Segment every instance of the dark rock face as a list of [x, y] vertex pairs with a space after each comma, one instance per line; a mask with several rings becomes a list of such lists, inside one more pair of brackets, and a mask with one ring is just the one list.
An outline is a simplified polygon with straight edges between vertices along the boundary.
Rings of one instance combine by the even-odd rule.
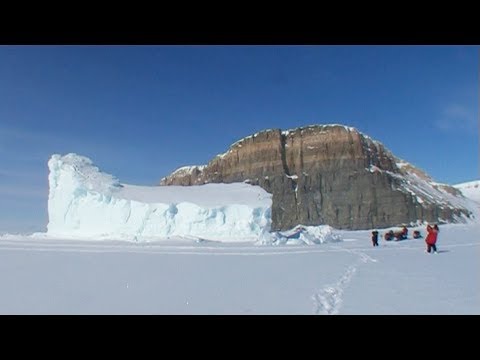
[[327, 224], [339, 229], [359, 229], [382, 228], [421, 220], [437, 222], [441, 219], [452, 222], [460, 215], [469, 215], [469, 211], [448, 201], [448, 196], [457, 198], [458, 190], [445, 185], [436, 186], [426, 174], [395, 157], [380, 143], [351, 128], [339, 125], [317, 125], [282, 132], [278, 129], [263, 131], [234, 143], [227, 152], [211, 160], [208, 165], [180, 169], [161, 180], [161, 185], [192, 185], [222, 182], [226, 183], [246, 181], [254, 185], [258, 185], [273, 194], [272, 215], [272, 230], [286, 230], [299, 224], [308, 225]]

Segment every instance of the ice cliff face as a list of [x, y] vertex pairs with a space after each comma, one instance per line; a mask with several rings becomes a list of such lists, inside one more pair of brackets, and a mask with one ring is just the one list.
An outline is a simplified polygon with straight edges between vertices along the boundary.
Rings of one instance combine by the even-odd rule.
[[173, 237], [193, 237], [225, 241], [254, 241], [259, 239], [270, 231], [271, 221], [271, 195], [259, 187], [243, 183], [225, 184], [211, 184], [199, 186], [147, 187], [122, 184], [114, 177], [99, 170], [88, 158], [74, 154], [62, 155], [53, 155], [48, 163], [49, 171], [49, 191], [48, 206], [49, 222], [47, 228], [48, 234], [54, 236], [97, 239], [102, 238], [144, 240]]

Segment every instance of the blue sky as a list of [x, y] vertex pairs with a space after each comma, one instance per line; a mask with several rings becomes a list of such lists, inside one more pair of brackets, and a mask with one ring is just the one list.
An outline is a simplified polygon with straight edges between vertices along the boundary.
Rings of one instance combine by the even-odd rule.
[[217, 154], [226, 151], [230, 144], [243, 137], [268, 128], [286, 129], [312, 124], [339, 123], [354, 127], [385, 144], [394, 154], [423, 169], [437, 181], [452, 184], [479, 179], [479, 47], [471, 46], [0, 46], [0, 226], [0, 231], [44, 231], [47, 221], [48, 174], [47, 162], [51, 154], [74, 152], [90, 157], [103, 170], [113, 174], [126, 183], [152, 185], [179, 166], [206, 163]]

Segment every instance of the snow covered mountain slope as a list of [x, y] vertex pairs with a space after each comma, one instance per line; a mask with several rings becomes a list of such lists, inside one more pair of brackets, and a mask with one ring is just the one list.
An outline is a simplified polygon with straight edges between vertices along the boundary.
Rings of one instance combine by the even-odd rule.
[[243, 183], [227, 184], [212, 184], [190, 187], [165, 187], [155, 186], [151, 187], [122, 184], [114, 176], [101, 172], [88, 158], [73, 153], [63, 156], [54, 154], [48, 162], [49, 172], [49, 191], [48, 206], [49, 222], [47, 227], [49, 235], [58, 237], [107, 238], [144, 240], [162, 238], [173, 236], [188, 236], [216, 240], [239, 241], [253, 241], [259, 239], [270, 231], [271, 219], [271, 195], [259, 187]]
[[161, 185], [198, 185], [208, 183], [248, 182], [260, 186], [272, 195], [272, 230], [286, 231], [300, 224], [308, 226], [329, 225], [337, 229], [364, 230], [424, 222], [461, 223], [472, 220], [474, 215], [470, 205], [458, 190], [449, 185], [437, 183], [422, 170], [397, 157], [380, 142], [354, 128], [338, 124], [308, 125], [284, 131], [280, 129], [268, 129], [246, 137], [232, 144], [228, 151], [210, 160], [207, 165], [183, 167], [160, 180]]
[[480, 204], [480, 180], [476, 180], [476, 181], [467, 182], [455, 185], [453, 186], [456, 188], [461, 191], [464, 196]]

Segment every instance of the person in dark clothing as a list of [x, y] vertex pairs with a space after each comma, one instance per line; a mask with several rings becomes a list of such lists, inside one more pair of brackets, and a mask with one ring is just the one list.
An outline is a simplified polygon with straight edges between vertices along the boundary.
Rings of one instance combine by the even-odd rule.
[[379, 246], [378, 241], [378, 231], [372, 231], [372, 238], [371, 236], [373, 246], [376, 247], [374, 246]]
[[394, 236], [394, 234], [393, 230], [389, 230], [391, 231], [386, 232], [384, 236], [386, 241], [390, 241], [393, 240]]

